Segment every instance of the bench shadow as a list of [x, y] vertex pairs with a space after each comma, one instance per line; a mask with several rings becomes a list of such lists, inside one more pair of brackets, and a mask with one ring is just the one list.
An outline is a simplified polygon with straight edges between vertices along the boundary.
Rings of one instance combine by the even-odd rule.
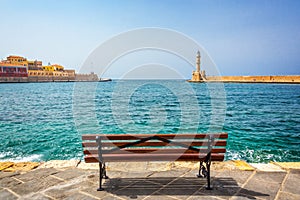
[[226, 177], [222, 177], [214, 178], [212, 182], [213, 190], [206, 190], [206, 179], [193, 177], [148, 177], [146, 178], [115, 178], [109, 179], [105, 182], [104, 187], [106, 191], [112, 194], [119, 196], [126, 196], [132, 198], [136, 198], [139, 196], [147, 196], [149, 195], [154, 196], [158, 195], [181, 196], [231, 196], [235, 195], [240, 196], [245, 196], [251, 199], [255, 199], [260, 196], [269, 196], [268, 194], [264, 194], [259, 192], [248, 190], [240, 187], [234, 179]]

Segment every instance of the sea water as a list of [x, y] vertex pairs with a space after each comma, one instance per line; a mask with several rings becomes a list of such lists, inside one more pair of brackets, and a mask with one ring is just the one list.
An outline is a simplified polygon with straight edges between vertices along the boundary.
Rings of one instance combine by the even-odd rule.
[[286, 84], [222, 84], [188, 83], [182, 80], [138, 80], [129, 80], [125, 81], [72, 83], [30, 83], [0, 84], [0, 161], [8, 160], [15, 161], [36, 161], [58, 159], [83, 159], [80, 134], [91, 133], [150, 133], [183, 133], [228, 132], [229, 136], [227, 147], [226, 159], [241, 159], [250, 162], [287, 161], [300, 161], [300, 85]]

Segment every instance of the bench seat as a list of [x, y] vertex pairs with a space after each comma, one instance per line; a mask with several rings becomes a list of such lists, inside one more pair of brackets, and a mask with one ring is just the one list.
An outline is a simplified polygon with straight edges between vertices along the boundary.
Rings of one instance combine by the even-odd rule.
[[124, 162], [147, 161], [196, 161], [200, 162], [199, 172], [198, 177], [207, 177], [208, 183], [208, 189], [211, 189], [210, 184], [210, 167], [211, 161], [223, 161], [226, 151], [226, 147], [228, 135], [227, 133], [203, 133], [191, 134], [180, 133], [176, 134], [92, 134], [82, 135], [82, 142], [85, 163], [99, 163], [100, 173], [99, 178], [100, 186], [98, 190], [103, 190], [102, 185], [102, 179], [106, 177], [105, 162]]
[[[146, 161], [199, 161], [199, 155], [202, 159], [208, 154], [197, 154], [193, 153], [175, 154], [157, 154], [159, 153], [148, 154], [142, 155], [144, 154], [138, 154], [136, 155], [131, 153], [127, 153], [125, 154], [113, 154], [103, 155], [103, 160], [105, 160], [105, 162], [125, 162]], [[98, 155], [93, 154], [85, 156], [85, 162], [88, 163], [92, 163], [99, 162], [99, 160]], [[224, 159], [224, 155], [218, 154], [213, 154], [211, 155], [212, 161], [223, 161]]]

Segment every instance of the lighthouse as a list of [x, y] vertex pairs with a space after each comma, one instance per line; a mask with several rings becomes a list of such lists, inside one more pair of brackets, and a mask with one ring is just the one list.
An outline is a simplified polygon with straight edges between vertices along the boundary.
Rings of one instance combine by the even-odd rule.
[[200, 71], [201, 60], [201, 56], [200, 51], [197, 51], [196, 58], [196, 70], [192, 72], [192, 79], [188, 81], [191, 82], [204, 82], [205, 78], [205, 71], [200, 72], [202, 71]]
[[196, 71], [200, 73], [200, 60], [201, 58], [200, 51], [197, 51], [196, 62]]

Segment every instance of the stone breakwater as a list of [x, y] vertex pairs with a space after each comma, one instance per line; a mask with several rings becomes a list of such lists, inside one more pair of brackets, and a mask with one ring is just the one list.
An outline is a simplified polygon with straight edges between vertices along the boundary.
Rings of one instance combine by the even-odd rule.
[[[0, 171], [5, 172], [9, 172], [22, 171], [24, 172], [36, 169], [43, 168], [62, 168], [75, 167], [81, 169], [98, 169], [99, 166], [98, 163], [86, 163], [80, 160], [51, 160], [53, 161], [41, 162], [0, 162]], [[133, 172], [142, 171], [160, 171], [177, 170], [182, 168], [191, 169], [196, 169], [200, 166], [198, 162], [178, 162], [173, 162], [113, 162], [107, 164], [107, 169], [115, 171], [124, 171], [128, 172], [133, 171]], [[231, 161], [217, 162], [213, 162], [212, 167], [213, 170], [245, 170], [249, 171], [253, 170], [264, 171], [284, 171], [292, 169], [300, 169], [300, 162], [272, 162], [264, 164], [262, 163], [248, 163], [244, 161], [240, 160], [229, 160]]]
[[296, 84], [300, 84], [300, 75], [288, 75], [286, 76], [210, 76], [206, 77], [207, 81], [210, 82], [217, 82], [242, 83], [285, 83]]

